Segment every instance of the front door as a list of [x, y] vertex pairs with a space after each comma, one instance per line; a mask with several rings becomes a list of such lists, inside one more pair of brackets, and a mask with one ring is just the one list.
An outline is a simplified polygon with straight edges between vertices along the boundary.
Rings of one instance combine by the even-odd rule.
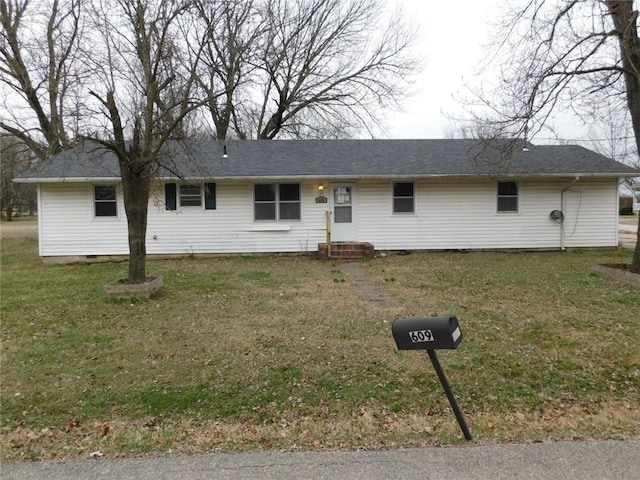
[[331, 201], [332, 241], [338, 242], [343, 241], [357, 241], [356, 214], [356, 191], [355, 184], [331, 184]]

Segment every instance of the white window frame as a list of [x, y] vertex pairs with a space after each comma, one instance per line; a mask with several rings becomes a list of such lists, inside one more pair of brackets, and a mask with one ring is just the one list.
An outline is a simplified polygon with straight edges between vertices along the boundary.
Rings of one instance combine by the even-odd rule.
[[[177, 195], [177, 202], [179, 208], [204, 208], [203, 189], [203, 185], [198, 183], [186, 183], [184, 184], [179, 184]], [[194, 194], [184, 194], [185, 200], [190, 199], [194, 199], [199, 198], [199, 205], [187, 205], [183, 204], [183, 187], [197, 187], [199, 191], [199, 195], [197, 196]]]
[[[392, 215], [416, 215], [416, 186], [415, 182], [407, 181], [392, 182]], [[412, 185], [412, 196], [396, 196], [395, 191], [395, 187], [399, 184], [408, 184]], [[396, 200], [405, 200], [410, 198], [412, 202], [411, 208], [412, 207], [411, 211], [396, 211]]]
[[[518, 214], [520, 211], [521, 191], [519, 182], [514, 180], [501, 180], [496, 182], [496, 212], [499, 214]], [[500, 194], [500, 185], [505, 183], [510, 183], [515, 184], [516, 188], [516, 194]], [[510, 209], [508, 210], [500, 208], [500, 199], [515, 199], [516, 203], [515, 210]]]
[[[114, 219], [118, 218], [119, 214], [118, 201], [118, 190], [116, 185], [104, 184], [97, 184], [93, 186], [92, 190], [93, 196], [93, 215], [95, 219]], [[99, 188], [105, 188], [105, 187], [113, 189], [114, 193], [114, 199], [105, 200], [96, 198], [96, 189]], [[115, 213], [112, 215], [97, 215], [97, 205], [100, 204], [113, 204], [115, 207]]]
[[[275, 182], [254, 183], [253, 188], [253, 198], [254, 222], [300, 222], [302, 219], [302, 185], [298, 182], [283, 182], [279, 183]], [[260, 185], [274, 185], [274, 200], [259, 200], [261, 201], [256, 200], [256, 187]], [[297, 185], [298, 189], [298, 200], [282, 200], [280, 197], [281, 189], [281, 185]], [[270, 218], [260, 219], [256, 218], [256, 205], [260, 205], [274, 205], [275, 214], [275, 218]], [[286, 204], [298, 204], [298, 218], [281, 218], [281, 205]]]

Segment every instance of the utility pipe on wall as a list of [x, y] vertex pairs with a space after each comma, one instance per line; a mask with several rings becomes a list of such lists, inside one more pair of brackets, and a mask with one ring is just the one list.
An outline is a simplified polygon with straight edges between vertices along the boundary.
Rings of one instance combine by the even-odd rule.
[[[572, 183], [567, 186], [561, 190], [561, 204], [560, 208], [563, 215], [565, 211], [565, 194], [575, 183], [579, 181], [580, 177], [576, 176]], [[564, 241], [565, 240], [564, 223], [561, 223], [560, 228], [560, 247], [563, 252], [565, 250]], [[566, 219], [566, 215], [564, 215], [565, 221]], [[576, 221], [577, 223], [577, 218]]]

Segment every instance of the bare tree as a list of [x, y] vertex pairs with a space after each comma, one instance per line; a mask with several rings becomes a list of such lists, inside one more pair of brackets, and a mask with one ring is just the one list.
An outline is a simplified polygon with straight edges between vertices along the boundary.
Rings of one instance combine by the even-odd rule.
[[379, 0], [249, 0], [236, 2], [225, 0], [217, 3], [201, 2], [200, 19], [212, 32], [206, 50], [206, 59], [198, 77], [200, 85], [212, 99], [208, 107], [219, 139], [229, 134], [241, 138], [273, 139], [277, 136], [302, 137], [329, 137], [346, 136], [376, 123], [409, 94], [411, 79], [420, 69], [420, 62], [411, 55], [416, 32], [398, 11], [385, 23], [385, 3]]
[[248, 110], [247, 85], [258, 80], [254, 75], [258, 40], [264, 33], [264, 23], [258, 16], [253, 0], [220, 0], [216, 2], [197, 0], [196, 5], [197, 14], [194, 19], [194, 31], [200, 32], [199, 36], [205, 39], [202, 52], [191, 47], [191, 55], [202, 56], [196, 79], [199, 87], [209, 100], [206, 105], [215, 129], [215, 138], [224, 139], [229, 135], [239, 138], [247, 138], [250, 133], [245, 130], [244, 120], [249, 116]]
[[[3, 114], [0, 118], [0, 127], [21, 140], [40, 158], [56, 153], [69, 145], [74, 136], [68, 132], [78, 124], [69, 118], [78, 115], [77, 109], [71, 107], [84, 74], [78, 54], [82, 7], [83, 2], [79, 0], [53, 1], [45, 9], [43, 4], [30, 5], [29, 0], [0, 0], [0, 70], [3, 87]], [[28, 121], [22, 113], [25, 109], [30, 111]]]
[[[80, 139], [91, 140], [115, 154], [119, 162], [129, 236], [129, 281], [135, 283], [146, 280], [146, 229], [151, 180], [167, 157], [161, 154], [169, 139], [187, 136], [194, 112], [206, 104], [216, 129], [216, 136], [272, 138], [284, 134], [291, 136], [337, 136], [356, 125], [365, 126], [377, 119], [378, 112], [394, 105], [407, 95], [408, 80], [418, 65], [409, 55], [413, 34], [397, 15], [379, 35], [383, 3], [379, 0], [221, 0], [214, 2], [202, 0], [90, 0], [12, 1], [0, 0], [2, 82], [23, 101], [24, 111], [13, 108], [14, 118], [1, 118], [0, 128], [19, 137], [40, 157], [48, 156]], [[26, 20], [28, 16], [46, 19], [44, 43]], [[163, 165], [178, 174], [173, 165]]]
[[[55, 0], [48, 2], [10, 1], [0, 0], [0, 20], [2, 24], [0, 55], [3, 82], [25, 108], [16, 107], [14, 99], [8, 99], [13, 117], [0, 119], [0, 127], [23, 141], [31, 151], [42, 158], [55, 153], [81, 139], [95, 141], [101, 148], [114, 152], [119, 161], [129, 237], [129, 282], [143, 282], [146, 277], [146, 233], [148, 204], [152, 179], [158, 168], [163, 148], [169, 139], [183, 135], [183, 118], [204, 103], [191, 95], [199, 53], [196, 49], [189, 61], [185, 61], [184, 23], [194, 7], [192, 0], [169, 2], [158, 0]], [[64, 120], [71, 117], [75, 120], [70, 129]], [[40, 41], [41, 30], [45, 32], [45, 42]]]
[[419, 62], [410, 56], [415, 34], [397, 11], [385, 27], [383, 19], [384, 4], [376, 0], [272, 0], [261, 7], [267, 26], [266, 35], [262, 40], [262, 57], [259, 65], [263, 80], [256, 129], [258, 138], [271, 139], [282, 133], [297, 137], [301, 131], [307, 135], [320, 126], [322, 136], [326, 135], [326, 128], [332, 129], [333, 137], [367, 127], [379, 121], [378, 115], [395, 106], [407, 96], [409, 81], [419, 68]]
[[100, 37], [106, 57], [102, 59], [92, 56], [97, 71], [102, 66], [101, 79], [97, 81], [101, 88], [95, 88], [89, 93], [100, 103], [104, 129], [85, 136], [115, 153], [119, 161], [129, 236], [129, 282], [138, 283], [146, 280], [146, 236], [148, 205], [152, 180], [160, 164], [161, 153], [168, 140], [181, 129], [181, 122], [187, 114], [201, 106], [204, 102], [191, 97], [196, 59], [189, 64], [181, 61], [179, 20], [182, 15], [187, 15], [193, 6], [192, 2], [186, 0], [170, 2], [159, 0], [105, 0], [97, 2], [93, 17], [96, 21], [95, 30]]
[[[598, 103], [598, 111], [594, 112], [592, 124], [589, 128], [588, 139], [592, 149], [608, 157], [636, 168], [640, 171], [640, 159], [632, 131], [632, 127], [629, 118], [629, 111], [625, 108], [623, 99], [617, 98], [611, 98]], [[622, 178], [622, 183], [630, 192], [634, 192], [634, 186], [638, 184], [639, 177]]]
[[6, 219], [11, 222], [13, 219], [15, 207], [21, 208], [23, 206], [28, 205], [30, 210], [35, 201], [35, 189], [33, 185], [17, 185], [13, 183], [13, 179], [20, 173], [26, 171], [30, 166], [30, 158], [32, 153], [21, 140], [14, 136], [9, 134], [1, 134], [0, 139], [0, 200], [2, 209], [5, 211]]
[[[504, 4], [513, 10], [506, 14], [491, 55], [494, 60], [491, 65], [500, 67], [496, 83], [492, 87], [478, 93], [476, 97], [483, 109], [473, 113], [472, 124], [492, 127], [492, 136], [529, 138], [547, 126], [551, 115], [561, 109], [571, 109], [586, 119], [605, 97], [610, 102], [618, 101], [621, 108], [628, 112], [637, 152], [640, 145], [640, 42], [637, 29], [638, 12], [634, 8], [634, 2], [629, 0], [614, 0], [553, 2], [549, 0], [529, 0], [520, 5]], [[631, 267], [632, 272], [640, 273], [640, 229]]]

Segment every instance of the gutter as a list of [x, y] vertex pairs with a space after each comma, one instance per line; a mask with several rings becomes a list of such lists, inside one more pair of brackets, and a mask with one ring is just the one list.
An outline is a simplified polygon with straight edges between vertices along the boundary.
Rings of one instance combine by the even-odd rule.
[[121, 176], [117, 177], [48, 177], [16, 178], [12, 181], [15, 183], [27, 184], [50, 183], [88, 183], [121, 182]]
[[[568, 177], [581, 178], [627, 178], [629, 173], [561, 173], [547, 174], [543, 173], [531, 174], [522, 173], [518, 174], [485, 173], [481, 174], [454, 174], [450, 173], [434, 174], [414, 174], [410, 173], [396, 174], [389, 174], [363, 175], [354, 174], [328, 175], [321, 174], [305, 175], [292, 174], [274, 175], [249, 175], [245, 176], [239, 175], [230, 175], [190, 176], [181, 178], [175, 177], [156, 177], [157, 180], [169, 182], [183, 181], [225, 180], [242, 181], [258, 181], [287, 179], [306, 180], [338, 180], [342, 181], [364, 179], [424, 179], [437, 178], [464, 179], [483, 178], [487, 179], [498, 178], [564, 178]], [[39, 183], [84, 183], [121, 182], [121, 176], [115, 177], [43, 177], [17, 178], [12, 181], [16, 183], [34, 184]]]

